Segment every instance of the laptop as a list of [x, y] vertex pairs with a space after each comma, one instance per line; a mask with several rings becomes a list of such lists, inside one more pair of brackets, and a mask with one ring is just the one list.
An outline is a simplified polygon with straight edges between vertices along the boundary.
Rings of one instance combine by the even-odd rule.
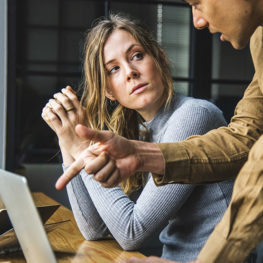
[[28, 263], [55, 263], [57, 262], [48, 239], [38, 212], [33, 200], [25, 177], [0, 169], [0, 205], [5, 206], [9, 217], [13, 226], [24, 255]]

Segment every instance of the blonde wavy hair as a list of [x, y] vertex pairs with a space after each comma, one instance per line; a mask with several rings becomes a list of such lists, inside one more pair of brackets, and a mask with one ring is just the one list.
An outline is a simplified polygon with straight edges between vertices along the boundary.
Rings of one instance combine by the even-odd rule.
[[[104, 46], [111, 33], [116, 30], [124, 30], [131, 34], [137, 42], [141, 44], [147, 54], [149, 54], [153, 59], [161, 76], [164, 87], [164, 97], [166, 100], [166, 108], [171, 100], [173, 92], [173, 86], [169, 64], [164, 52], [156, 41], [145, 27], [141, 25], [138, 21], [119, 14], [111, 14], [109, 18], [105, 18], [98, 20], [88, 33], [85, 39], [84, 50], [83, 71], [83, 92], [81, 100], [82, 105], [86, 108], [87, 125], [93, 129], [104, 130], [106, 129], [125, 137], [129, 139], [139, 139], [139, 124], [143, 122], [138, 113], [134, 110], [125, 107], [119, 104], [112, 108], [106, 96], [107, 84], [107, 73], [104, 64]], [[140, 172], [132, 176], [122, 183], [121, 187], [126, 194], [129, 194], [140, 187], [145, 183], [145, 178], [144, 174]]]

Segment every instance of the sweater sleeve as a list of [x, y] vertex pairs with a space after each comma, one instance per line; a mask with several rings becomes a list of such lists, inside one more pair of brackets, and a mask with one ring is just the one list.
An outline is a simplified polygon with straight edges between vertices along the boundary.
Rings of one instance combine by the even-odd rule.
[[[106, 226], [104, 222], [98, 213], [81, 178], [80, 174], [73, 178], [67, 186], [67, 192], [72, 210], [76, 221], [79, 228], [82, 234], [86, 240], [96, 240], [101, 239], [106, 237], [109, 232], [108, 231]], [[64, 171], [66, 169], [63, 167]]]
[[98, 182], [93, 179], [92, 175], [87, 175], [83, 170], [81, 174], [83, 181], [98, 212], [110, 231], [112, 235], [124, 250], [132, 250], [140, 248], [144, 241], [157, 232], [164, 228], [172, 214], [177, 212], [191, 193], [194, 187], [189, 185], [168, 185], [161, 187], [156, 187], [151, 177], [136, 202], [131, 201], [128, 196], [124, 194], [120, 187], [110, 188], [103, 188]]

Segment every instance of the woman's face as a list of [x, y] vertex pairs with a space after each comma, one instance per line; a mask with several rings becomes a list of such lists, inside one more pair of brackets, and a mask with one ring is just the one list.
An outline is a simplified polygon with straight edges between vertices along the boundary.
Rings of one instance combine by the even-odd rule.
[[162, 82], [161, 76], [152, 57], [148, 54], [145, 51], [141, 44], [136, 41], [131, 34], [124, 30], [114, 30], [106, 42], [104, 48], [104, 63], [106, 71], [108, 87], [106, 96], [112, 100], [116, 100], [121, 104], [127, 108], [134, 109], [147, 121], [151, 120], [155, 115], [164, 102], [164, 86]]

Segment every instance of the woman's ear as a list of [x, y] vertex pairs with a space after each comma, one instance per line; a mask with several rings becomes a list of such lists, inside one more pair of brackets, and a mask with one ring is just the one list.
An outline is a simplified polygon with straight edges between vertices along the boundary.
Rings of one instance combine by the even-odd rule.
[[106, 92], [106, 97], [111, 100], [113, 101], [117, 100], [116, 99], [113, 95], [111, 91], [107, 89]]

